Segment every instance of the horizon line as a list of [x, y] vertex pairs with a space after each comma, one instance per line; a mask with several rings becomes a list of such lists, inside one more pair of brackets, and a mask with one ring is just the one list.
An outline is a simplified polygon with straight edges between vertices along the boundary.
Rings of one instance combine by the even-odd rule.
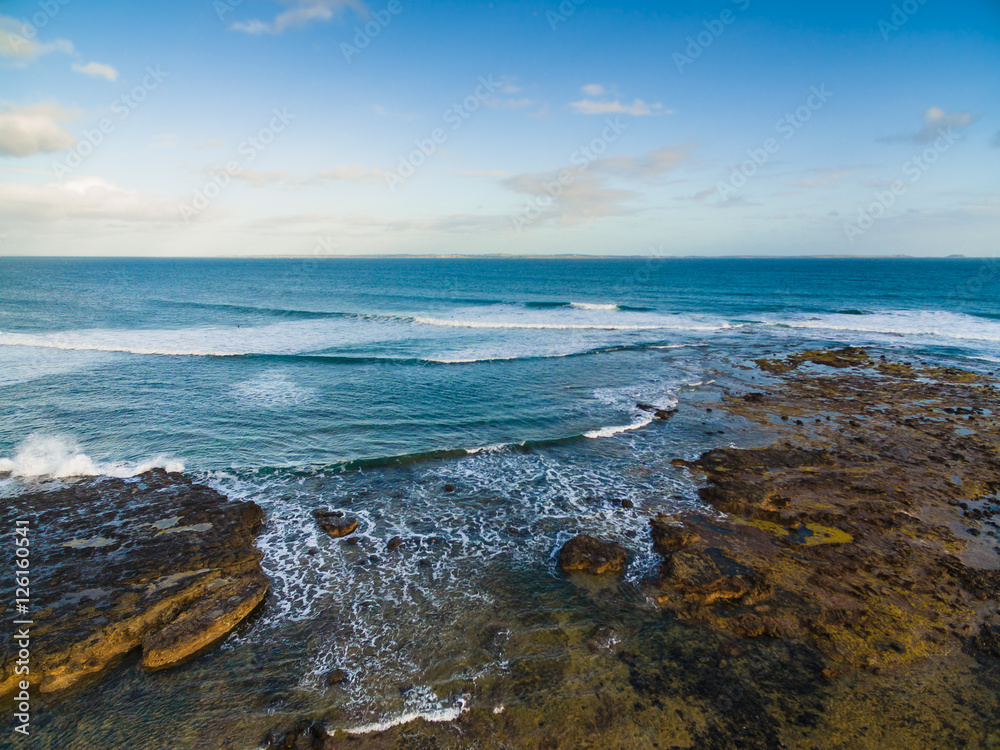
[[745, 259], [749, 260], [812, 259], [901, 259], [924, 260], [995, 259], [1000, 255], [973, 255], [959, 254], [937, 255], [884, 254], [872, 255], [850, 254], [781, 255], [756, 254], [712, 255], [610, 255], [588, 254], [501, 254], [497, 253], [475, 254], [395, 254], [322, 255], [314, 254], [260, 255], [0, 255], [0, 259], [37, 260], [71, 259], [138, 260], [313, 260], [321, 261], [346, 259], [424, 259], [429, 260], [484, 259], [595, 260], [702, 260]]

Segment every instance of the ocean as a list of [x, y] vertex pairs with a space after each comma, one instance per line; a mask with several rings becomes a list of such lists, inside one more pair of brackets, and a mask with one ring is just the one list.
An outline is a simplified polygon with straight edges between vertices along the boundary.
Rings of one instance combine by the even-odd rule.
[[[797, 349], [852, 345], [897, 358], [915, 357], [983, 372], [1000, 370], [1000, 262], [981, 259], [649, 259], [341, 259], [205, 260], [0, 258], [0, 496], [82, 475], [132, 476], [154, 466], [185, 472], [233, 498], [256, 500], [269, 517], [259, 542], [272, 586], [264, 607], [217, 650], [176, 670], [149, 676], [130, 661], [94, 689], [75, 691], [39, 712], [35, 747], [99, 746], [192, 747], [204, 733], [223, 734], [237, 747], [256, 747], [265, 728], [308, 715], [327, 717], [333, 725], [360, 734], [417, 716], [448, 719], [471, 700], [516, 701], [529, 681], [518, 679], [533, 632], [589, 632], [595, 623], [592, 601], [557, 574], [554, 554], [575, 533], [591, 533], [617, 540], [634, 553], [614, 604], [602, 603], [603, 619], [656, 618], [639, 584], [658, 565], [647, 540], [650, 514], [702, 509], [692, 477], [669, 463], [718, 446], [763, 440], [751, 425], [735, 423], [708, 409], [727, 384], [763, 378], [746, 364]], [[358, 546], [326, 539], [311, 517], [315, 508], [344, 509], [362, 521]], [[640, 403], [669, 411], [680, 403], [705, 405], [699, 416], [657, 421]], [[330, 691], [324, 678], [333, 668], [346, 670], [348, 686]], [[398, 535], [405, 541], [399, 553], [386, 552], [386, 541]]]

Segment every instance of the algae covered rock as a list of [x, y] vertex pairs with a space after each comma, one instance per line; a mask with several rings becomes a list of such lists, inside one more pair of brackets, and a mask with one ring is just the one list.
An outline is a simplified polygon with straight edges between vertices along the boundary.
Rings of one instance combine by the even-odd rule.
[[561, 548], [558, 558], [559, 568], [565, 572], [580, 571], [596, 575], [621, 572], [626, 567], [627, 551], [616, 543], [599, 539], [588, 535], [580, 535], [570, 540]]
[[[12, 528], [16, 519], [30, 521], [32, 558], [32, 645], [31, 680], [44, 693], [66, 689], [88, 675], [99, 673], [134, 649], [143, 649], [143, 663], [149, 670], [170, 667], [188, 659], [225, 636], [262, 601], [269, 587], [253, 542], [263, 523], [263, 510], [253, 502], [231, 502], [213, 489], [193, 483], [181, 474], [155, 470], [131, 479], [95, 479], [9, 498], [0, 507], [0, 518]], [[16, 646], [7, 640], [0, 655], [0, 694], [11, 691], [16, 683]], [[0, 586], [3, 601], [13, 601], [12, 576]]]

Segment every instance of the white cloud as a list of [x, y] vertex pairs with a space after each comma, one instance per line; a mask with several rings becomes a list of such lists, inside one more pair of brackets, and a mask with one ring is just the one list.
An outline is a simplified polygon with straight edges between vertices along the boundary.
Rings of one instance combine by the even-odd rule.
[[370, 169], [362, 165], [342, 165], [329, 169], [320, 171], [314, 174], [310, 179], [352, 181], [359, 182], [384, 182], [386, 173], [380, 169]]
[[913, 139], [918, 142], [929, 142], [934, 140], [940, 135], [939, 131], [950, 129], [960, 130], [968, 126], [978, 119], [978, 116], [974, 116], [967, 112], [949, 113], [938, 107], [934, 106], [927, 109], [923, 115], [924, 128]]
[[619, 100], [601, 101], [590, 99], [585, 99], [569, 104], [577, 114], [592, 115], [625, 114], [638, 117], [667, 114], [672, 114], [673, 110], [664, 109], [661, 103], [649, 103], [637, 98], [631, 104], [623, 103]]
[[527, 108], [534, 104], [533, 100], [526, 98], [512, 99], [514, 98], [504, 99], [496, 97], [490, 97], [483, 100], [484, 105], [493, 109], [506, 110]]
[[51, 182], [41, 185], [32, 185], [20, 183], [0, 183], [0, 214], [7, 214], [10, 219], [23, 222], [42, 222], [65, 218], [134, 221], [178, 221], [179, 215], [176, 204], [166, 199], [119, 187], [110, 181], [96, 177], [78, 177], [59, 182]]
[[294, 185], [307, 185], [329, 180], [376, 184], [384, 184], [386, 172], [379, 169], [372, 169], [359, 164], [354, 165], [342, 165], [313, 173], [304, 177], [282, 170], [271, 170], [267, 171], [243, 168], [234, 174], [221, 169], [210, 169], [205, 171], [209, 176], [220, 175], [228, 175], [235, 179], [247, 182], [256, 187], [266, 187], [277, 184]]
[[84, 65], [75, 62], [71, 67], [73, 71], [81, 73], [93, 77], [102, 77], [113, 82], [117, 80], [118, 76], [118, 71], [112, 66], [96, 62], [91, 62]]
[[58, 39], [50, 43], [43, 43], [32, 37], [36, 36], [18, 20], [9, 16], [0, 15], [0, 58], [12, 59], [21, 64], [34, 61], [41, 56], [56, 51], [71, 54], [75, 50], [71, 41], [63, 39]]
[[315, 21], [328, 21], [345, 9], [350, 7], [359, 17], [368, 17], [369, 13], [367, 6], [362, 0], [281, 0], [286, 4], [291, 4], [291, 8], [277, 16], [269, 23], [254, 19], [244, 22], [236, 22], [231, 25], [232, 29], [255, 35], [266, 33], [279, 34], [289, 29], [302, 28]]
[[681, 146], [676, 148], [665, 147], [653, 150], [640, 157], [627, 156], [611, 157], [592, 162], [591, 169], [601, 173], [631, 179], [654, 180], [675, 169], [690, 158], [690, 146]]
[[922, 116], [923, 128], [915, 134], [891, 136], [879, 139], [884, 142], [905, 141], [911, 141], [919, 144], [932, 142], [940, 136], [942, 131], [959, 131], [967, 127], [979, 119], [981, 115], [973, 115], [969, 112], [962, 112], [950, 113], [939, 107], [933, 106], [925, 110]]
[[247, 182], [256, 187], [265, 187], [274, 184], [285, 182], [296, 182], [293, 176], [283, 170], [271, 170], [267, 171], [244, 168], [235, 173], [222, 169], [214, 169], [206, 170], [206, 174], [210, 176], [228, 176], [234, 179]]
[[607, 92], [606, 88], [600, 84], [589, 84], [582, 87], [583, 93], [590, 97], [597, 97], [605, 95]]
[[58, 122], [73, 119], [75, 113], [63, 109], [57, 105], [43, 103], [23, 106], [7, 105], [0, 111], [0, 155], [6, 154], [21, 157], [41, 152], [52, 151], [72, 146], [77, 142], [72, 134], [60, 126]]
[[494, 178], [492, 179], [510, 177], [510, 173], [502, 170], [497, 170], [493, 171], [468, 171], [455, 173], [455, 176], [471, 178]]
[[222, 146], [221, 140], [215, 139], [209, 139], [196, 144], [195, 145], [196, 148], [218, 148]]
[[[650, 181], [676, 169], [690, 158], [689, 146], [658, 148], [638, 157], [632, 156], [609, 157], [592, 161], [585, 167], [574, 166], [548, 172], [515, 175], [502, 181], [502, 185], [512, 191], [534, 197], [551, 196], [551, 206], [544, 212], [543, 221], [554, 221], [559, 224], [572, 224], [592, 221], [602, 217], [627, 215], [634, 211], [625, 204], [641, 195], [633, 190], [611, 187], [611, 180]], [[558, 190], [553, 190], [553, 185], [558, 185]]]

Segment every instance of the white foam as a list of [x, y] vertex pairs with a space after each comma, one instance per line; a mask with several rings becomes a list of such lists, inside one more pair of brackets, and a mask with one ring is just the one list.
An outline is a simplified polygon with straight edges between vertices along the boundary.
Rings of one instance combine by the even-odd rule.
[[619, 305], [615, 304], [581, 303], [583, 302], [571, 302], [570, 307], [579, 309], [588, 310], [619, 311]]
[[646, 324], [628, 325], [617, 325], [598, 322], [580, 323], [498, 321], [449, 319], [415, 316], [413, 321], [422, 325], [442, 327], [487, 329], [558, 330], [596, 330], [619, 331], [664, 330], [693, 331], [715, 331], [724, 330], [734, 327], [724, 323], [716, 325], [693, 323], [695, 322], [669, 324], [652, 321]]
[[36, 434], [30, 436], [17, 446], [14, 458], [0, 458], [0, 472], [18, 478], [62, 478], [92, 476], [104, 476], [120, 478], [132, 477], [155, 468], [162, 468], [171, 472], [183, 471], [184, 465], [176, 460], [161, 456], [139, 462], [124, 461], [103, 463], [96, 462], [81, 451], [76, 441], [64, 436], [51, 436]]
[[24, 383], [55, 375], [62, 375], [88, 369], [106, 360], [108, 356], [98, 352], [76, 352], [72, 353], [48, 351], [43, 349], [19, 347], [0, 347], [0, 387]]
[[161, 356], [237, 356], [253, 354], [289, 355], [323, 350], [327, 348], [376, 344], [402, 336], [413, 339], [415, 327], [404, 320], [336, 318], [330, 319], [291, 321], [259, 326], [216, 326], [173, 329], [96, 329], [29, 334], [0, 332], [0, 346], [9, 346]]
[[496, 444], [495, 445], [485, 446], [465, 450], [468, 455], [474, 455], [485, 452], [499, 452], [509, 447], [513, 444]]
[[270, 370], [253, 379], [237, 383], [234, 387], [235, 396], [240, 403], [246, 406], [257, 408], [275, 409], [298, 405], [310, 400], [316, 395], [313, 389], [301, 387], [289, 379], [286, 372], [279, 370]]
[[394, 727], [404, 725], [421, 719], [430, 723], [446, 723], [458, 720], [468, 707], [468, 698], [462, 698], [451, 708], [428, 711], [415, 711], [406, 713], [398, 717], [345, 730], [348, 735], [360, 735], [384, 732]]
[[944, 311], [918, 311], [895, 310], [875, 313], [862, 316], [843, 314], [825, 314], [808, 318], [782, 319], [773, 319], [769, 321], [772, 325], [780, 325], [799, 330], [824, 330], [870, 334], [926, 337], [938, 340], [950, 340], [1000, 342], [1000, 322], [984, 319], [969, 315]]
[[640, 418], [636, 421], [627, 425], [613, 426], [606, 427], [584, 433], [584, 437], [595, 439], [612, 437], [625, 432], [637, 430], [647, 426], [655, 419], [651, 414]]

